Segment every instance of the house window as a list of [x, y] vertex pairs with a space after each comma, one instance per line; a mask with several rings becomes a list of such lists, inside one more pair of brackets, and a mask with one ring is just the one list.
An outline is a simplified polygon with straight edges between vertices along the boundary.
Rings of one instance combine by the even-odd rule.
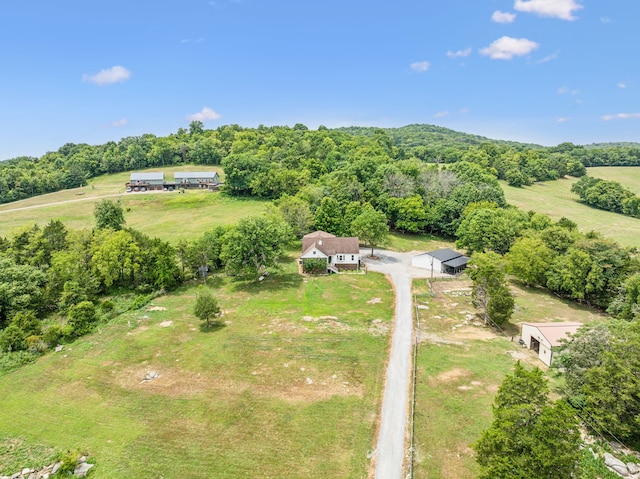
[[344, 255], [338, 255], [338, 261], [343, 261], [344, 259]]
[[351, 261], [354, 261], [355, 259], [354, 255], [351, 255]]

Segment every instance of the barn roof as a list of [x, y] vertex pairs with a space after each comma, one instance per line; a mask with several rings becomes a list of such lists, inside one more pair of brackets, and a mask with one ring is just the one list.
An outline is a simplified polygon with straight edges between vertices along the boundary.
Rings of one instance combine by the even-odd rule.
[[458, 267], [466, 265], [470, 258], [462, 255], [462, 256], [457, 257], [447, 261], [442, 261], [442, 265], [443, 264], [452, 268], [458, 268]]
[[218, 172], [174, 172], [174, 178], [177, 179], [200, 178], [208, 178], [213, 179], [218, 176]]
[[463, 256], [462, 253], [456, 251], [448, 248], [445, 248], [437, 250], [425, 253], [423, 253], [430, 256], [444, 263], [460, 257]]
[[164, 172], [135, 172], [130, 174], [130, 180], [133, 181], [158, 180], [164, 180]]
[[568, 334], [574, 334], [582, 324], [575, 322], [559, 322], [555, 323], [523, 323], [523, 327], [525, 325], [533, 327], [539, 330], [542, 335], [546, 338], [552, 347], [559, 346], [561, 339], [568, 339]]

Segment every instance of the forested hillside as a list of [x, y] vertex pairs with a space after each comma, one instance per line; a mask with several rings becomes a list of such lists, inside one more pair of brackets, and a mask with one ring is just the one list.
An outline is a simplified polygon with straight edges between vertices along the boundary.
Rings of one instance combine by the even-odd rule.
[[[552, 180], [567, 174], [584, 175], [583, 166], [640, 165], [640, 147], [634, 143], [620, 146], [594, 145], [586, 147], [566, 143], [548, 148], [535, 145], [493, 140], [431, 125], [410, 125], [399, 129], [354, 128], [308, 130], [306, 126], [243, 128], [237, 125], [222, 126], [214, 130], [205, 130], [202, 123], [195, 121], [189, 127], [165, 137], [146, 134], [97, 145], [67, 143], [54, 152], [49, 152], [39, 158], [19, 157], [0, 163], [0, 204], [85, 184], [88, 179], [103, 174], [186, 163], [216, 165], [229, 156], [250, 152], [257, 157], [275, 162], [283, 170], [288, 169], [288, 160], [303, 161], [305, 169], [317, 177], [333, 169], [335, 162], [346, 161], [363, 153], [357, 151], [365, 145], [377, 144], [392, 161], [415, 159], [426, 163], [450, 163], [465, 161], [491, 168], [496, 176], [518, 186], [541, 180]], [[256, 189], [255, 193], [261, 196], [271, 196], [270, 192]], [[279, 181], [286, 181], [284, 173], [278, 172]]]

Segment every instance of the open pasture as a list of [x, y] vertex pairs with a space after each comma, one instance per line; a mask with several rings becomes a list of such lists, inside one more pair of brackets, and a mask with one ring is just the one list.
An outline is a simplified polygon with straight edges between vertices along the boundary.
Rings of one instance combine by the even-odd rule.
[[[304, 278], [295, 273], [295, 264], [291, 259], [283, 272], [271, 275], [260, 283], [246, 283], [227, 278], [210, 278], [209, 287], [224, 309], [223, 326], [203, 330], [192, 312], [197, 285], [185, 286], [174, 294], [157, 298], [147, 307], [121, 315], [84, 338], [0, 378], [0, 438], [19, 437], [26, 442], [62, 450], [77, 449], [88, 453], [97, 465], [93, 478], [149, 477], [216, 478], [260, 477], [297, 478], [301, 477], [360, 478], [367, 475], [379, 408], [393, 306], [393, 294], [387, 279], [376, 273]], [[151, 371], [158, 373], [155, 379], [145, 380]]]
[[625, 246], [640, 246], [640, 219], [633, 218], [619, 214], [593, 208], [579, 202], [577, 196], [570, 191], [572, 184], [578, 180], [572, 177], [560, 180], [534, 184], [520, 188], [512, 187], [502, 180], [500, 183], [504, 191], [507, 202], [525, 211], [533, 211], [546, 214], [555, 220], [565, 217], [577, 223], [580, 230], [584, 232], [595, 230]]

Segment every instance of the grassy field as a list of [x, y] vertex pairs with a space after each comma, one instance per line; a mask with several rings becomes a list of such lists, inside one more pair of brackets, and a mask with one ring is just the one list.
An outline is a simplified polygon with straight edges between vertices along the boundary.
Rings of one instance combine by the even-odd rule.
[[[147, 234], [174, 242], [181, 239], [194, 238], [213, 225], [235, 223], [239, 218], [260, 213], [266, 208], [266, 202], [252, 199], [239, 199], [226, 197], [217, 192], [194, 190], [187, 190], [184, 194], [176, 192], [138, 193], [124, 193], [124, 185], [129, 177], [129, 173], [121, 173], [113, 175], [107, 175], [91, 180], [88, 185], [82, 188], [58, 192], [8, 204], [0, 205], [0, 236], [9, 236], [17, 229], [35, 223], [43, 225], [52, 219], [59, 219], [70, 229], [90, 228], [94, 225], [93, 210], [95, 203], [105, 196], [114, 201], [121, 201], [124, 209], [127, 224]], [[168, 178], [175, 171], [192, 170], [203, 167], [190, 166], [162, 168]], [[206, 169], [222, 173], [221, 168], [210, 167]]]
[[[571, 186], [577, 180], [573, 178], [542, 183], [520, 188], [510, 187], [504, 181], [500, 182], [508, 202], [526, 211], [531, 210], [548, 215], [555, 220], [565, 217], [575, 221], [583, 232], [595, 230], [625, 246], [640, 246], [640, 220], [626, 216], [589, 207], [579, 202], [577, 195], [570, 192]], [[636, 174], [640, 176], [640, 168], [638, 168]], [[618, 168], [606, 168], [614, 171]], [[592, 173], [590, 168], [588, 173]]]
[[[414, 477], [433, 479], [471, 479], [477, 477], [479, 471], [471, 445], [478, 440], [482, 432], [493, 420], [491, 407], [494, 396], [505, 375], [511, 372], [516, 359], [531, 367], [547, 368], [532, 352], [522, 348], [517, 341], [521, 322], [548, 322], [561, 320], [587, 322], [599, 317], [597, 312], [563, 301], [544, 291], [512, 285], [516, 303], [512, 325], [501, 335], [483, 326], [475, 315], [476, 311], [471, 302], [471, 282], [463, 278], [459, 280], [434, 282], [434, 296], [424, 280], [416, 280], [413, 287], [417, 297], [420, 326], [416, 395], [415, 438], [416, 449]], [[551, 374], [551, 384], [558, 380]]]
[[607, 180], [617, 181], [637, 195], [640, 195], [640, 167], [592, 167], [587, 169], [587, 174], [590, 176]]
[[[310, 278], [299, 277], [292, 259], [281, 273], [272, 275], [260, 283], [245, 283], [226, 278], [213, 278], [209, 286], [223, 307], [225, 326], [204, 332], [191, 313], [197, 286], [186, 286], [173, 295], [156, 298], [152, 307], [123, 314], [93, 334], [0, 378], [0, 453], [4, 437], [20, 438], [23, 443], [61, 450], [73, 448], [88, 452], [97, 465], [94, 478], [203, 478], [278, 477], [366, 478], [379, 408], [393, 306], [393, 293], [384, 276], [372, 273]], [[145, 373], [156, 370], [160, 377], [144, 382]], [[0, 464], [0, 473], [14, 473]]]

